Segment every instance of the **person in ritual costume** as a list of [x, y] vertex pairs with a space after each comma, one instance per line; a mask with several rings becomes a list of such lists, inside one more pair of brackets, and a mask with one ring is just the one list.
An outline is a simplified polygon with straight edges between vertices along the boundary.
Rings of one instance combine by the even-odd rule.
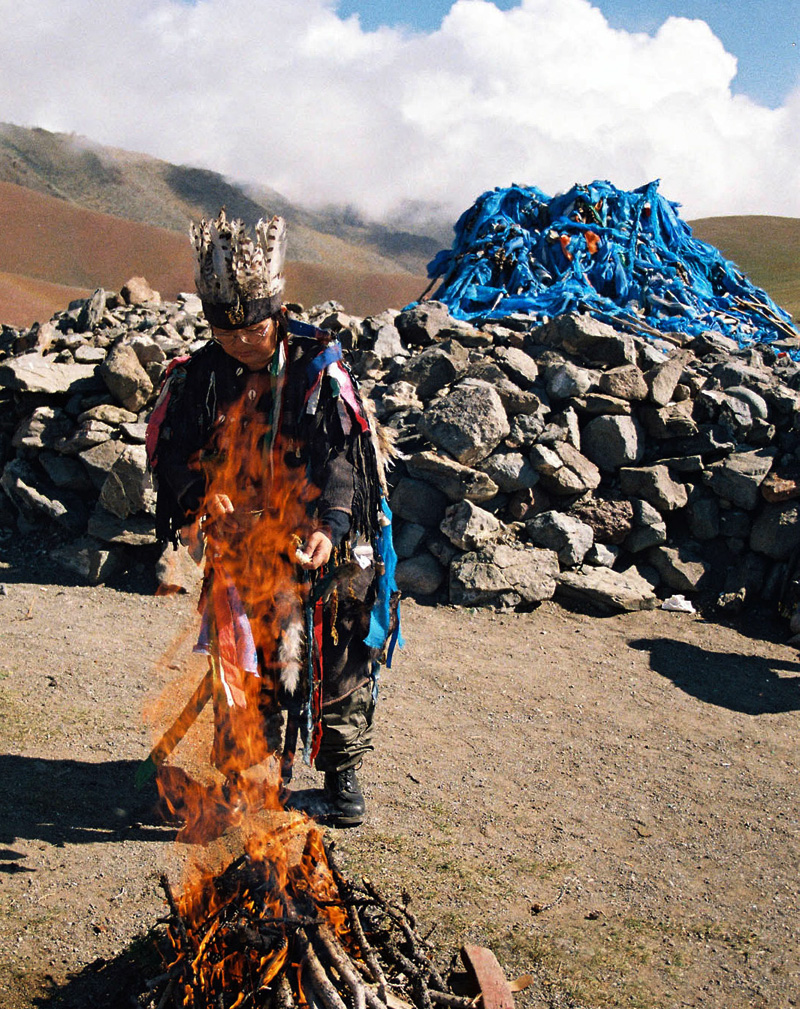
[[362, 821], [366, 804], [355, 772], [372, 746], [372, 726], [380, 662], [389, 661], [399, 633], [390, 515], [386, 502], [381, 446], [333, 335], [291, 318], [282, 304], [285, 225], [281, 218], [257, 222], [254, 238], [241, 220], [228, 220], [223, 209], [215, 220], [192, 225], [197, 288], [213, 338], [199, 350], [171, 365], [148, 428], [148, 451], [157, 487], [156, 528], [159, 539], [206, 551], [200, 643], [213, 659], [215, 726], [212, 762], [231, 780], [270, 754], [281, 753], [284, 781], [289, 779], [299, 729], [307, 761], [323, 772], [331, 819], [342, 826]]

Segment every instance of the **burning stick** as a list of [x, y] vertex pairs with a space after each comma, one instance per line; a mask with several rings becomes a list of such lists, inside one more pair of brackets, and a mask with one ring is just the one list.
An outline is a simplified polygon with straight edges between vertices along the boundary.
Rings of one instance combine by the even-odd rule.
[[147, 758], [139, 766], [134, 779], [136, 788], [140, 790], [155, 773], [157, 769], [169, 756], [201, 713], [212, 696], [213, 688], [213, 670], [210, 668], [199, 684], [174, 723], [162, 736]]

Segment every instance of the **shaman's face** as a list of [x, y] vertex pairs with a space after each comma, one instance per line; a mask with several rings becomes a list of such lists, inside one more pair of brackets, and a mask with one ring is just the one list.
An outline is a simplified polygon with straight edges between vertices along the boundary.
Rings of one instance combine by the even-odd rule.
[[225, 330], [212, 327], [213, 338], [222, 348], [226, 354], [247, 367], [250, 371], [256, 371], [266, 367], [270, 362], [277, 346], [277, 325], [273, 317], [251, 326], [239, 329]]

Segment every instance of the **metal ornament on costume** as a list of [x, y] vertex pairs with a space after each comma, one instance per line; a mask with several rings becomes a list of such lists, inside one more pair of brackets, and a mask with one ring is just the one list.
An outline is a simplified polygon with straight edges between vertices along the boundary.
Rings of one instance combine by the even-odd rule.
[[286, 225], [283, 219], [276, 216], [267, 221], [260, 219], [255, 226], [255, 239], [248, 234], [245, 223], [240, 219], [228, 220], [223, 207], [216, 220], [190, 224], [190, 235], [196, 254], [195, 282], [207, 320], [216, 329], [229, 330], [249, 327], [274, 315], [280, 310], [285, 282], [283, 271], [286, 247]]

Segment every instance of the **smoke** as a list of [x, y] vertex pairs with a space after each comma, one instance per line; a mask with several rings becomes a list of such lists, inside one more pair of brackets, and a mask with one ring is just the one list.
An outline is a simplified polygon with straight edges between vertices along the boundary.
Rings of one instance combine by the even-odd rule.
[[615, 30], [587, 0], [524, 0], [506, 12], [486, 0], [456, 0], [437, 31], [425, 33], [392, 29], [364, 32], [356, 16], [338, 17], [334, 0], [108, 0], [99, 12], [94, 0], [28, 0], [27, 4], [0, 0], [4, 28], [0, 49], [0, 120], [85, 135], [97, 141], [219, 171], [239, 180], [264, 183], [303, 205], [349, 204], [371, 217], [387, 217], [407, 205], [439, 204], [450, 216], [463, 210], [482, 190], [519, 181], [555, 194], [575, 182], [603, 178], [628, 189], [660, 176], [662, 194], [683, 204], [685, 217], [740, 213], [800, 214], [800, 88], [778, 110], [730, 93], [737, 62], [703, 21], [671, 17], [652, 35]]

